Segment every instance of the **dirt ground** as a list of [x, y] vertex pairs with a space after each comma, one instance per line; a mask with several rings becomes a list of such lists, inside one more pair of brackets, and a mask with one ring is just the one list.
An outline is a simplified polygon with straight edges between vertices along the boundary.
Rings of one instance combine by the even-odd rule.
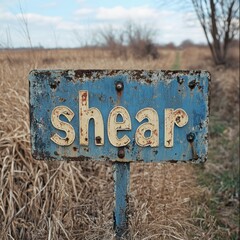
[[113, 195], [113, 180], [111, 162], [49, 162], [33, 160], [30, 154], [29, 128], [28, 83], [28, 73], [33, 69], [177, 69], [201, 69], [208, 70], [212, 75], [210, 125], [210, 141], [209, 159], [204, 165], [198, 166], [191, 164], [131, 164], [131, 175], [129, 219], [129, 234], [128, 239], [185, 239], [239, 239], [239, 101], [239, 48], [230, 49], [231, 62], [227, 65], [215, 67], [212, 62], [209, 50], [205, 47], [192, 47], [184, 49], [159, 49], [160, 58], [155, 60], [149, 59], [120, 58], [112, 57], [110, 52], [102, 49], [20, 50], [0, 50], [0, 239], [114, 239], [112, 210], [114, 202]]

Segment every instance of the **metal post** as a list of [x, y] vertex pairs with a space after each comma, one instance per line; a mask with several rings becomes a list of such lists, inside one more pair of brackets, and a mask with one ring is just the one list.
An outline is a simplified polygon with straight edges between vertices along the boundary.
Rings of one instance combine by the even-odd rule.
[[114, 220], [114, 227], [116, 234], [117, 239], [127, 235], [128, 225], [128, 196], [130, 177], [130, 163], [128, 162], [115, 162], [114, 164], [113, 162], [114, 178], [114, 189], [115, 199]]

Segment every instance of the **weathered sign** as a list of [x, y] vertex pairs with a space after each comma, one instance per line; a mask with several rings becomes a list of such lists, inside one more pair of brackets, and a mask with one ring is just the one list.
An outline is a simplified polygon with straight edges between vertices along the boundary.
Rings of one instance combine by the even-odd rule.
[[208, 137], [208, 110], [209, 73], [204, 71], [164, 71], [88, 70], [34, 70], [29, 74], [30, 86], [30, 112], [31, 132], [32, 154], [35, 159], [50, 160], [86, 160], [90, 159], [101, 160], [113, 160], [115, 201], [114, 216], [114, 224], [117, 237], [121, 238], [128, 230], [128, 194], [130, 175], [130, 161], [156, 162], [163, 161], [186, 161], [203, 162], [207, 159]]
[[204, 71], [150, 71], [136, 70], [132, 71], [122, 70], [34, 70], [29, 74], [30, 86], [30, 109], [32, 153], [35, 159], [54, 160], [106, 160], [130, 162], [135, 161], [155, 162], [164, 161], [190, 161], [203, 162], [207, 159], [208, 139], [208, 109], [209, 73]]

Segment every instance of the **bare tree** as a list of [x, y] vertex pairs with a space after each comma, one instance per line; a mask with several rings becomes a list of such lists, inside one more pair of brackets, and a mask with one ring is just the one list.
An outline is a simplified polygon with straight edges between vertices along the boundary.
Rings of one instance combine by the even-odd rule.
[[116, 29], [110, 26], [104, 29], [100, 33], [100, 42], [102, 42], [103, 46], [110, 50], [113, 56], [115, 57], [119, 56], [123, 56], [127, 58], [128, 53], [135, 58], [141, 58], [150, 57], [156, 60], [159, 56], [157, 47], [153, 40], [154, 33], [155, 33], [151, 27], [147, 25], [141, 25], [130, 21], [120, 28]]
[[153, 41], [154, 35], [155, 35], [155, 31], [148, 25], [143, 25], [137, 24], [133, 22], [128, 22], [126, 26], [126, 32], [128, 45], [134, 57], [138, 58], [151, 57], [156, 60], [159, 56], [158, 50], [156, 45]]
[[109, 26], [107, 27], [101, 31], [100, 32], [100, 42], [102, 42], [103, 46], [110, 50], [113, 56], [116, 57], [123, 55], [126, 59], [126, 47], [124, 44], [125, 38], [123, 29], [115, 29], [111, 26]]
[[219, 65], [220, 64], [225, 64], [227, 55], [228, 48], [231, 42], [239, 31], [239, 0], [192, 0], [192, 2], [202, 27], [212, 54], [215, 64]]

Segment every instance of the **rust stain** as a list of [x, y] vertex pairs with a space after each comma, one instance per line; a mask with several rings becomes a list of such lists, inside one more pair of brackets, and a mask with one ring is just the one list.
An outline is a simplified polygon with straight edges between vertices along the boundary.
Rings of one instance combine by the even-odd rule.
[[87, 92], [84, 92], [82, 95], [82, 105], [86, 106], [87, 104]]
[[154, 135], [157, 136], [158, 136], [158, 131], [155, 129], [153, 132]]
[[181, 122], [181, 117], [179, 116], [176, 117], [176, 122], [179, 123]]
[[177, 75], [177, 80], [180, 85], [182, 85], [183, 81], [184, 82], [183, 78], [181, 78], [178, 76]]
[[79, 149], [77, 147], [73, 147], [73, 151], [77, 151]]
[[196, 86], [200, 83], [198, 82], [194, 79], [195, 80], [190, 81], [188, 85], [191, 90], [193, 90], [195, 87]]

